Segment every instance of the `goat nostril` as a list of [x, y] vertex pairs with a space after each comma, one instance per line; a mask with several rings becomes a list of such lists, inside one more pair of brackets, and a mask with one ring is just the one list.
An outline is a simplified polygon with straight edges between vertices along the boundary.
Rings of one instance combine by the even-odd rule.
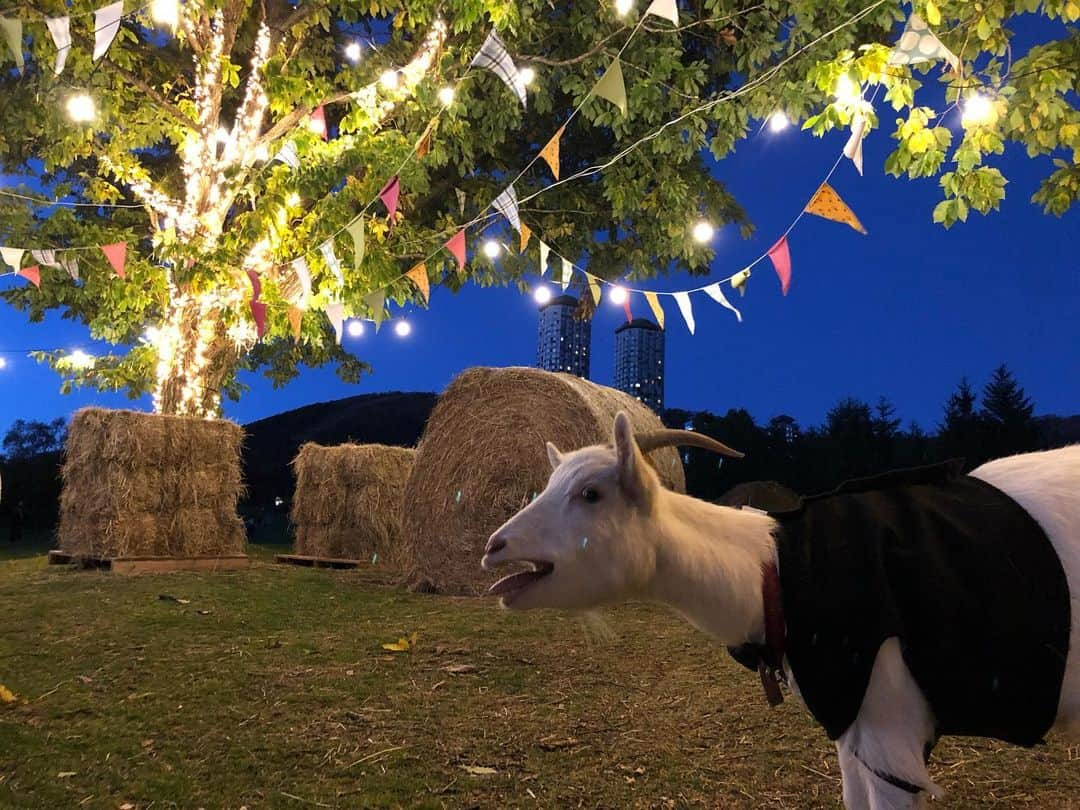
[[493, 554], [505, 548], [506, 544], [506, 540], [500, 537], [491, 537], [488, 542], [485, 551], [486, 554]]

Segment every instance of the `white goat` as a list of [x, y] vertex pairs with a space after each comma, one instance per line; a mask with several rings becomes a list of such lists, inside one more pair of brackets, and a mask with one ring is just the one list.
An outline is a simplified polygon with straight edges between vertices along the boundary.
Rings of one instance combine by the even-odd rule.
[[[667, 430], [634, 439], [629, 419], [620, 412], [614, 423], [614, 447], [594, 446], [563, 454], [549, 442], [547, 449], [553, 472], [544, 492], [492, 535], [481, 563], [486, 570], [514, 561], [531, 563], [532, 570], [505, 576], [490, 589], [508, 609], [552, 608], [587, 609], [631, 598], [655, 599], [672, 607], [690, 622], [725, 645], [769, 644], [763, 586], [767, 571], [778, 564], [777, 520], [763, 513], [718, 506], [664, 489], [643, 453], [664, 445], [693, 444], [738, 457], [738, 453], [697, 433]], [[904, 659], [901, 639], [890, 637], [878, 647], [855, 719], [835, 738], [842, 773], [844, 804], [850, 808], [907, 808], [921, 806], [926, 795], [943, 795], [930, 779], [925, 762], [937, 737], [937, 718]], [[1042, 528], [1060, 561], [1067, 586], [1064, 626], [1069, 644], [1052, 728], [1074, 736], [1080, 728], [1080, 446], [1001, 459], [978, 468], [971, 475], [1013, 498]], [[785, 655], [782, 669], [789, 687], [800, 697], [797, 669]]]

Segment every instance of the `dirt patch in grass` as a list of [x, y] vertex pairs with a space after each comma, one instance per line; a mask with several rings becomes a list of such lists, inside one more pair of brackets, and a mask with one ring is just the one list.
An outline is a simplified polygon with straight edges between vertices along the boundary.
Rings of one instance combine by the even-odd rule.
[[[391, 574], [323, 571], [256, 563], [248, 572], [124, 577], [46, 567], [42, 558], [0, 562], [0, 679], [20, 700], [0, 707], [0, 806], [5, 807], [272, 807], [463, 807], [496, 808], [839, 807], [839, 774], [830, 743], [794, 700], [769, 711], [753, 675], [734, 665], [721, 649], [662, 609], [637, 604], [605, 613], [604, 633], [575, 617], [558, 614], [507, 614], [485, 601], [408, 594], [390, 587]], [[951, 793], [946, 807], [1068, 807], [1080, 794], [1080, 756], [1058, 739], [1032, 752], [989, 741], [957, 738], [943, 741], [934, 756], [932, 775]], [[397, 654], [381, 647], [416, 631], [415, 648]]]

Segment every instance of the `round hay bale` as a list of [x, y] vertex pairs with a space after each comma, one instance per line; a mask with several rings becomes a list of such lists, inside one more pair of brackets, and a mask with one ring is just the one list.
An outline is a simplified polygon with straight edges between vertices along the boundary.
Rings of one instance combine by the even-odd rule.
[[[455, 594], [481, 594], [493, 579], [480, 569], [480, 560], [489, 535], [544, 488], [551, 472], [544, 441], [551, 441], [564, 452], [599, 443], [610, 443], [614, 416], [620, 409], [627, 412], [637, 430], [662, 429], [660, 418], [638, 401], [622, 393], [573, 376], [527, 368], [473, 368], [454, 379], [439, 400], [427, 424], [406, 489], [402, 520], [408, 575], [414, 587]], [[668, 447], [650, 457], [665, 486], [681, 492], [686, 488], [681, 460], [676, 450]]]
[[716, 501], [720, 505], [736, 507], [747, 506], [769, 512], [780, 512], [798, 508], [802, 498], [793, 490], [775, 481], [753, 481], [737, 484]]
[[228, 555], [243, 553], [247, 535], [235, 509], [244, 489], [239, 469], [243, 430], [231, 421], [157, 415], [133, 411], [86, 408], [74, 413], [67, 434], [58, 534], [59, 547], [69, 554], [107, 557]]
[[296, 486], [290, 515], [295, 531], [295, 553], [299, 555], [347, 559], [371, 560], [376, 554], [378, 563], [394, 567], [401, 561], [401, 507], [403, 495], [415, 454], [412, 449], [375, 444], [360, 445], [350, 444], [328, 447], [309, 442], [302, 445], [293, 463], [296, 479]]

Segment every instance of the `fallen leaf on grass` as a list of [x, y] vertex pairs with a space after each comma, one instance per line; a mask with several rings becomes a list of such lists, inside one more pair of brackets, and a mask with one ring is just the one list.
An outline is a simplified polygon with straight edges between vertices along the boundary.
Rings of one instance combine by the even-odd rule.
[[196, 612], [200, 615], [209, 615], [213, 612], [210, 610], [199, 610]]
[[441, 667], [442, 670], [451, 674], [458, 675], [472, 673], [477, 671], [477, 666], [470, 664], [452, 664]]
[[84, 684], [88, 684], [93, 683], [93, 679], [88, 676], [84, 675], [79, 675], [75, 677]]
[[78, 772], [68, 771], [63, 772], [59, 772], [56, 777], [62, 779], [75, 776]]
[[119, 806], [119, 810], [135, 810], [135, 805], [130, 802], [125, 802]]
[[498, 773], [496, 769], [484, 766], [478, 766], [464, 765], [460, 767], [471, 775], [494, 775]]
[[408, 637], [400, 637], [397, 642], [385, 643], [381, 645], [383, 649], [394, 652], [403, 652], [408, 651], [416, 646], [418, 639], [418, 633], [414, 632]]
[[568, 737], [570, 738], [559, 739], [545, 738], [540, 740], [539, 744], [543, 750], [550, 751], [572, 747], [581, 743], [577, 738]]
[[190, 600], [180, 598], [170, 594], [159, 594], [158, 600], [163, 601], [170, 601], [179, 604], [183, 605], [190, 604]]
[[13, 703], [17, 699], [14, 693], [5, 686], [0, 683], [0, 702], [5, 703]]

